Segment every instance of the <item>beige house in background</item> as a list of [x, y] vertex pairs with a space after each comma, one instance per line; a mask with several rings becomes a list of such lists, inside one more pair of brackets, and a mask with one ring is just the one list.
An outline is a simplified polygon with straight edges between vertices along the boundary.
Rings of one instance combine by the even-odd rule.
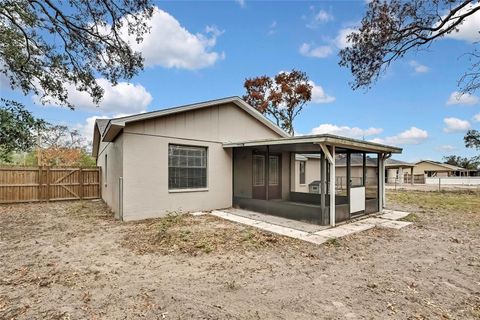
[[[102, 170], [102, 197], [115, 213], [116, 217], [123, 220], [133, 220], [164, 216], [171, 212], [183, 212], [204, 211], [234, 207], [326, 225], [331, 225], [363, 214], [382, 211], [384, 204], [384, 161], [393, 153], [401, 153], [401, 148], [326, 134], [294, 137], [290, 136], [237, 96], [113, 119], [97, 119], [94, 130], [93, 154]], [[357, 186], [349, 186], [346, 194], [337, 194], [335, 181], [336, 159], [353, 154], [373, 154], [379, 159], [376, 169], [380, 173], [378, 179], [378, 191], [373, 198], [366, 194], [364, 181]], [[311, 193], [300, 180], [297, 165], [303, 154], [316, 155], [316, 164], [307, 165], [306, 170], [317, 177], [319, 192]], [[350, 173], [354, 169], [349, 165], [346, 170]]]
[[429, 160], [423, 160], [415, 163], [414, 172], [415, 175], [419, 174], [423, 174], [427, 177], [440, 177], [463, 176], [469, 176], [469, 171], [476, 172], [476, 170], [470, 170], [460, 167], [448, 164], [438, 162]]

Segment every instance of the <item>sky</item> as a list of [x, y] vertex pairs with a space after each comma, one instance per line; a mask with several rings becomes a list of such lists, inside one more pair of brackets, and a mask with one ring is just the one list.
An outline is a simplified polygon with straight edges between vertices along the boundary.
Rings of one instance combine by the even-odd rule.
[[105, 79], [98, 79], [105, 91], [105, 96], [99, 107], [94, 106], [88, 95], [69, 89], [71, 100], [78, 105], [75, 111], [62, 107], [41, 105], [34, 95], [25, 96], [8, 88], [0, 77], [0, 97], [21, 101], [37, 116], [53, 123], [65, 124], [79, 130], [87, 139], [91, 140], [95, 118], [109, 118], [231, 96], [242, 96], [244, 92], [243, 83], [246, 78], [264, 75], [273, 76], [279, 72], [297, 69], [306, 72], [314, 86], [312, 99], [294, 122], [296, 134], [332, 133], [402, 147], [404, 152], [394, 158], [412, 162], [424, 159], [441, 161], [443, 156], [453, 154], [470, 157], [479, 152], [464, 147], [463, 136], [468, 129], [480, 129], [480, 91], [469, 95], [458, 95], [457, 81], [471, 64], [466, 53], [472, 51], [480, 37], [480, 11], [471, 17], [461, 26], [460, 31], [436, 42], [427, 49], [410, 53], [400, 60], [392, 64], [371, 89], [352, 90], [349, 83], [353, 80], [349, 70], [338, 66], [338, 51], [347, 45], [345, 36], [357, 27], [366, 9], [366, 1], [301, 1], [263, 2], [245, 0], [241, 1], [158, 2], [151, 23], [151, 32], [140, 45], [134, 46], [145, 57], [145, 69], [128, 82], [121, 82], [113, 88]]

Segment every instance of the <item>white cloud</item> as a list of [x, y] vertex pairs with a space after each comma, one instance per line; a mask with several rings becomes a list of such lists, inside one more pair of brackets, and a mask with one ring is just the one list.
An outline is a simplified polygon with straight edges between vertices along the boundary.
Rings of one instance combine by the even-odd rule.
[[480, 113], [479, 113], [475, 115], [474, 114], [473, 121], [478, 122], [480, 122]]
[[329, 45], [321, 46], [314, 47], [313, 45], [305, 43], [304, 43], [300, 46], [299, 50], [300, 54], [307, 57], [324, 58], [330, 56], [333, 52], [332, 48]]
[[347, 39], [347, 36], [352, 33], [354, 32], [358, 32], [358, 30], [354, 28], [348, 27], [346, 28], [340, 29], [337, 36], [334, 41], [335, 45], [340, 49], [343, 49], [350, 46], [351, 45]]
[[305, 15], [303, 18], [308, 21], [306, 25], [307, 28], [314, 29], [318, 27], [319, 27], [319, 25], [335, 20], [334, 19], [333, 15], [322, 9], [321, 8], [318, 12], [314, 9], [316, 8], [312, 6], [310, 8], [310, 13], [308, 19]]
[[221, 53], [213, 51], [217, 38], [224, 32], [213, 26], [207, 26], [204, 33], [200, 33], [192, 34], [185, 28], [170, 14], [156, 7], [149, 23], [151, 28], [150, 33], [145, 35], [143, 41], [139, 43], [136, 42], [134, 36], [127, 36], [127, 30], [123, 31], [124, 37], [130, 44], [135, 51], [139, 51], [145, 59], [145, 66], [154, 66], [158, 65], [167, 68], [174, 68], [194, 70], [204, 68], [212, 65], [224, 58], [224, 53]]
[[333, 20], [333, 15], [332, 15], [324, 10], [319, 10], [314, 16], [314, 21], [322, 23], [328, 22]]
[[3, 89], [11, 89], [9, 80], [7, 76], [5, 74], [1, 73], [0, 74], [0, 88]]
[[267, 34], [270, 35], [272, 35], [276, 33], [277, 22], [275, 20], [269, 25]]
[[[85, 119], [84, 123], [77, 123], [74, 128], [78, 130], [82, 137], [84, 137], [86, 141], [90, 144], [92, 144], [93, 138], [93, 131], [96, 119], [108, 119], [113, 118], [124, 117], [132, 114], [117, 113], [119, 114], [115, 114], [111, 117], [103, 116], [97, 116], [99, 115], [89, 117]], [[141, 113], [145, 112], [145, 110], [143, 110]]]
[[324, 89], [319, 85], [316, 85], [313, 81], [309, 81], [310, 85], [312, 85], [312, 98], [311, 102], [316, 103], [330, 103], [335, 101], [337, 99], [333, 96], [331, 96], [325, 93]]
[[[453, 39], [466, 41], [472, 43], [480, 40], [480, 12], [478, 11], [473, 14], [465, 19], [462, 24], [457, 27], [457, 31], [454, 31], [444, 37]], [[455, 16], [458, 17], [467, 12], [480, 5], [478, 2], [474, 4], [470, 4], [465, 7], [461, 10], [457, 12]], [[454, 22], [453, 18], [451, 21]]]
[[235, 0], [235, 2], [236, 2], [241, 6], [239, 7], [244, 8], [246, 3], [245, 4], [245, 0]]
[[411, 60], [409, 63], [410, 66], [414, 69], [415, 73], [425, 73], [429, 71], [430, 70], [429, 67], [426, 66], [414, 60]]
[[457, 147], [450, 145], [441, 145], [437, 147], [437, 150], [444, 152], [449, 152], [453, 151], [457, 149]]
[[349, 137], [353, 138], [362, 139], [367, 136], [376, 135], [381, 133], [384, 129], [371, 127], [372, 128], [363, 129], [356, 127], [343, 126], [339, 126], [331, 124], [321, 124], [321, 125], [311, 130], [310, 134], [330, 134]]
[[452, 92], [448, 99], [446, 103], [448, 105], [461, 105], [459, 104], [468, 105], [473, 105], [477, 104], [480, 100], [477, 96], [467, 93], [463, 93], [463, 94], [457, 91], [453, 91], [455, 92]]
[[[116, 86], [112, 86], [110, 82], [103, 78], [101, 78], [97, 80], [98, 84], [104, 89], [104, 95], [98, 107], [95, 106], [89, 94], [85, 92], [77, 91], [73, 85], [69, 84], [65, 85], [68, 91], [68, 99], [80, 110], [95, 112], [100, 112], [105, 114], [118, 113], [129, 113], [127, 114], [139, 113], [144, 110], [152, 102], [152, 96], [141, 84], [133, 84], [125, 82], [119, 82]], [[57, 101], [50, 99], [47, 104], [50, 105], [58, 105]], [[39, 101], [39, 97], [34, 95], [33, 100], [38, 103]]]
[[303, 56], [321, 58], [325, 58], [331, 55], [336, 47], [338, 49], [343, 49], [352, 45], [347, 41], [347, 36], [352, 33], [358, 31], [357, 29], [350, 27], [340, 29], [337, 35], [334, 39], [326, 39], [327, 44], [318, 46], [315, 46], [311, 43], [304, 43], [300, 46], [299, 51]]
[[463, 132], [467, 130], [471, 127], [469, 121], [451, 117], [448, 118], [444, 118], [443, 122], [445, 123], [446, 127], [443, 129], [446, 133]]
[[404, 131], [397, 135], [384, 138], [376, 138], [369, 141], [379, 143], [385, 144], [392, 145], [399, 145], [420, 144], [428, 138], [428, 131], [420, 129], [415, 127], [411, 127], [410, 129]]

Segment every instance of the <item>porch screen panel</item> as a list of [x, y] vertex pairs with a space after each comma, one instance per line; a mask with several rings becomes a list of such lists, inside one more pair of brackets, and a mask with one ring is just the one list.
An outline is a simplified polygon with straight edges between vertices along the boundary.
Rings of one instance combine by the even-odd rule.
[[261, 155], [253, 155], [253, 186], [264, 186], [265, 184], [265, 156]]
[[169, 147], [168, 163], [169, 169], [169, 189], [184, 189], [207, 188], [207, 148], [203, 147], [176, 145], [171, 144]]
[[305, 184], [306, 182], [306, 161], [300, 161], [299, 164], [299, 183], [301, 184]]
[[271, 186], [275, 186], [279, 184], [279, 157], [277, 156], [270, 156], [269, 163], [269, 185]]

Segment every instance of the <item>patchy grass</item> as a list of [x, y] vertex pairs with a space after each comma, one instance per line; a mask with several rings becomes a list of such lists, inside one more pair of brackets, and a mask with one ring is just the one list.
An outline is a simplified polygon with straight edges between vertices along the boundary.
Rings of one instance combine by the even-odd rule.
[[443, 191], [439, 192], [427, 191], [387, 191], [387, 200], [396, 204], [414, 206], [427, 211], [438, 211], [464, 213], [480, 213], [480, 192], [472, 191]]
[[340, 247], [341, 245], [341, 243], [339, 239], [337, 238], [330, 238], [332, 239], [328, 239], [325, 243], [325, 245], [329, 246], [330, 247]]
[[413, 222], [418, 222], [420, 220], [418, 215], [414, 213], [411, 213], [405, 217], [399, 220], [402, 220], [400, 221]]
[[132, 223], [136, 225], [124, 239], [124, 244], [129, 248], [140, 254], [157, 252], [163, 254], [185, 253], [191, 255], [217, 253], [234, 250], [253, 250], [268, 247], [274, 247], [288, 245], [298, 245], [300, 241], [268, 233], [257, 229], [228, 222], [212, 216], [193, 216], [186, 214], [171, 213], [167, 217]]

